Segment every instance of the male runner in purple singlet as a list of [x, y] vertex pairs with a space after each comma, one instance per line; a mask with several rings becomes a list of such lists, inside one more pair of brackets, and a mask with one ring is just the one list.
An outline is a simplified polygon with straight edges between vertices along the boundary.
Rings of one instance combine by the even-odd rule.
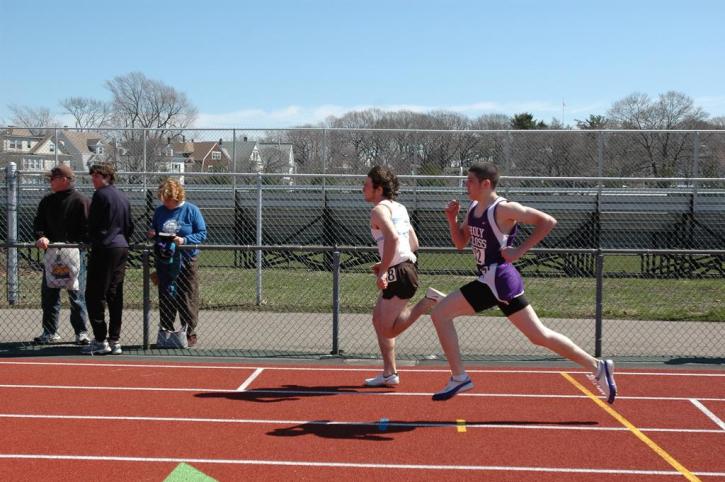
[[[499, 175], [495, 165], [483, 164], [470, 166], [466, 182], [468, 197], [472, 201], [462, 222], [458, 223], [460, 204], [457, 200], [450, 201], [445, 211], [453, 243], [460, 251], [470, 242], [477, 265], [478, 277], [437, 303], [431, 314], [442, 347], [451, 368], [452, 376], [447, 385], [433, 396], [433, 400], [446, 400], [458, 393], [472, 388], [473, 384], [463, 365], [453, 319], [459, 316], [468, 316], [498, 305], [507, 317], [532, 343], [545, 347], [591, 371], [591, 379], [609, 402], [613, 404], [617, 391], [613, 375], [613, 360], [598, 360], [573, 343], [569, 338], [544, 326], [524, 295], [524, 285], [520, 274], [512, 264], [542, 240], [556, 226], [556, 220], [548, 214], [515, 202], [509, 202], [497, 195], [496, 190]], [[517, 247], [512, 244], [519, 223], [531, 225], [535, 228]]]

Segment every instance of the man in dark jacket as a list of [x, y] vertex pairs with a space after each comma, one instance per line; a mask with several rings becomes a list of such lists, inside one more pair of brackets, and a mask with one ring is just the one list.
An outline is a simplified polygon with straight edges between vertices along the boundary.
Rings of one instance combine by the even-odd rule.
[[[115, 169], [111, 163], [102, 163], [91, 166], [89, 171], [95, 191], [91, 201], [89, 217], [89, 233], [91, 248], [88, 266], [88, 274], [86, 297], [89, 315], [94, 334], [94, 340], [82, 351], [86, 354], [122, 354], [120, 336], [122, 321], [123, 299], [123, 286], [129, 249], [128, 241], [132, 234], [134, 227], [131, 216], [130, 204], [126, 195], [115, 187]], [[105, 311], [107, 303], [109, 314], [109, 324], [105, 323]]]
[[[75, 175], [70, 166], [61, 164], [51, 169], [48, 175], [52, 193], [45, 196], [39, 204], [34, 221], [35, 243], [39, 249], [47, 250], [51, 243], [79, 243], [84, 241], [87, 235], [89, 199], [74, 188]], [[33, 340], [39, 344], [46, 344], [60, 341], [61, 337], [57, 332], [61, 305], [60, 288], [48, 285], [46, 269], [44, 268], [41, 289], [41, 297], [43, 313], [43, 333]], [[83, 262], [81, 261], [78, 289], [67, 289], [71, 311], [70, 320], [75, 333], [76, 344], [88, 345], [90, 341], [87, 330], [88, 315], [85, 302], [83, 280], [85, 276]]]

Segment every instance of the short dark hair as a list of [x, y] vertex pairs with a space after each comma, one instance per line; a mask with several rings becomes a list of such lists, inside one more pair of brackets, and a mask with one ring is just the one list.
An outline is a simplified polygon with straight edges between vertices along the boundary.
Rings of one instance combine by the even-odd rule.
[[89, 169], [89, 175], [98, 174], [102, 176], [107, 180], [109, 184], [114, 184], [116, 171], [114, 165], [108, 162], [104, 162], [91, 165]]
[[469, 167], [468, 172], [474, 174], [479, 181], [482, 181], [487, 179], [490, 180], [492, 188], [495, 189], [499, 180], [499, 173], [497, 167], [493, 164], [483, 163], [485, 164], [474, 164]]
[[387, 167], [385, 166], [376, 165], [369, 170], [368, 175], [371, 180], [374, 188], [382, 187], [383, 191], [383, 197], [391, 200], [396, 198], [399, 192], [399, 182], [396, 175]]

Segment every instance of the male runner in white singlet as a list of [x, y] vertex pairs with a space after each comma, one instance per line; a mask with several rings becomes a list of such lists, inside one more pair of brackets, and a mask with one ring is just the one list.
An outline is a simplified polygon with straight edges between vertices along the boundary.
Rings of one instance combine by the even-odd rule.
[[415, 294], [418, 287], [417, 269], [415, 265], [418, 240], [405, 207], [394, 200], [398, 193], [399, 185], [397, 178], [386, 166], [375, 166], [369, 172], [363, 187], [363, 194], [366, 201], [374, 205], [371, 214], [370, 224], [372, 236], [377, 244], [381, 260], [372, 267], [375, 274], [377, 287], [381, 290], [373, 312], [373, 322], [383, 360], [383, 372], [377, 376], [365, 380], [365, 386], [394, 386], [399, 384], [399, 376], [396, 369], [395, 352], [395, 337], [404, 331], [422, 315], [431, 309], [444, 294], [432, 288], [428, 289], [424, 298], [410, 309], [408, 302]]

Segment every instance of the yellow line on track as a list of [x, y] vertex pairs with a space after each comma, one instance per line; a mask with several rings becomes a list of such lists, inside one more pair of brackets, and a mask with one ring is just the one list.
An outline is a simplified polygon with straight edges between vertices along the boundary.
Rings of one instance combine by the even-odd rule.
[[686, 468], [673, 457], [642, 432], [633, 424], [622, 415], [596, 396], [567, 373], [560, 372], [561, 375], [611, 416], [628, 429], [658, 455], [690, 481], [700, 481], [700, 479]]

